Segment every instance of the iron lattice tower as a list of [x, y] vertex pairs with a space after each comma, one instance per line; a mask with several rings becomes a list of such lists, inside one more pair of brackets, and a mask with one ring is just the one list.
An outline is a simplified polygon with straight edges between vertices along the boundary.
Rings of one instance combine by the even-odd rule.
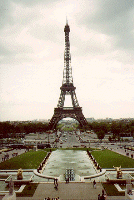
[[[73, 82], [72, 72], [71, 61], [70, 47], [69, 36], [70, 28], [67, 21], [64, 29], [65, 35], [65, 46], [64, 59], [64, 63], [63, 78], [62, 85], [60, 88], [61, 92], [58, 103], [56, 108], [54, 108], [54, 114], [49, 123], [49, 129], [53, 129], [56, 128], [57, 123], [62, 119], [68, 117], [76, 119], [80, 124], [83, 128], [87, 123], [87, 122], [82, 112], [82, 108], [79, 105], [76, 95], [75, 91], [76, 87], [74, 87]], [[65, 97], [66, 95], [70, 95], [71, 97], [72, 103], [72, 107], [64, 107]]]

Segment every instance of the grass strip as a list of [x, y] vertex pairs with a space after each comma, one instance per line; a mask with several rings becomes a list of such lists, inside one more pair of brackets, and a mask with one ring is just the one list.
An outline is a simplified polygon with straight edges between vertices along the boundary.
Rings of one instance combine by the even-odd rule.
[[115, 186], [113, 185], [115, 184], [106, 183], [102, 183], [102, 185], [104, 189], [106, 192], [107, 196], [125, 196], [125, 192], [119, 192]]
[[37, 190], [38, 183], [31, 183], [27, 185], [26, 185], [24, 189], [21, 193], [16, 193], [16, 196], [19, 197], [32, 197], [34, 195], [36, 188]]
[[113, 168], [113, 166], [121, 166], [123, 168], [133, 168], [134, 164], [134, 160], [133, 159], [117, 153], [106, 149], [104, 150], [96, 151], [92, 151], [92, 154], [93, 156], [101, 167], [104, 168]]
[[0, 163], [0, 169], [2, 170], [9, 169], [7, 170], [14, 169], [20, 169], [18, 168], [27, 169], [37, 169], [37, 168], [47, 154], [47, 152], [43, 150], [38, 150], [40, 151], [31, 151], [27, 152], [15, 157], [8, 160], [4, 162]]
[[7, 179], [9, 176], [10, 175], [0, 175], [0, 179]]

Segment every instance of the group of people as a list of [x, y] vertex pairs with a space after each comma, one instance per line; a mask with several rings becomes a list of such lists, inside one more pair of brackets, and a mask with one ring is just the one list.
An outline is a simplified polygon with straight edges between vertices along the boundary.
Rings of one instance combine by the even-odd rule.
[[12, 153], [12, 157], [18, 156], [18, 153]]
[[9, 154], [7, 152], [6, 154], [2, 156], [2, 162], [3, 162], [9, 159]]
[[[9, 154], [7, 153], [5, 154], [3, 154], [2, 158], [2, 162], [3, 162], [9, 159]], [[12, 153], [12, 157], [18, 156], [18, 155], [17, 151], [16, 153]]]

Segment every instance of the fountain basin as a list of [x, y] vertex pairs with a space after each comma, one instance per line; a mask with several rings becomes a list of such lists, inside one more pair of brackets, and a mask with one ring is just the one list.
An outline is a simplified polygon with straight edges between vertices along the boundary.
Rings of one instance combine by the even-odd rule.
[[131, 175], [127, 173], [128, 174], [122, 174], [122, 178], [118, 178], [117, 180], [117, 174], [116, 173], [114, 174], [107, 174], [106, 176], [106, 180], [111, 183], [122, 183], [120, 184], [125, 183], [126, 183], [127, 180], [132, 180], [130, 181], [134, 180], [132, 176]]
[[32, 180], [33, 175], [31, 176], [32, 175], [27, 175], [23, 176], [23, 179], [21, 180], [17, 180], [17, 175], [13, 174], [15, 175], [10, 175], [5, 181], [5, 183], [9, 183], [9, 182], [12, 177], [12, 180], [14, 184], [14, 185], [18, 185], [27, 184], [31, 182]]
[[89, 179], [101, 176], [106, 173], [106, 170], [104, 170], [100, 173], [97, 173], [97, 172], [92, 163], [86, 151], [74, 150], [55, 150], [57, 151], [53, 151], [46, 164], [42, 173], [38, 173], [37, 169], [33, 171], [36, 176], [39, 176], [43, 178], [52, 179], [56, 178], [60, 181], [65, 181], [65, 172], [67, 168], [69, 169], [73, 168], [75, 176], [75, 179], [74, 179], [70, 181], [74, 181], [79, 182], [80, 181], [84, 182], [84, 179]]

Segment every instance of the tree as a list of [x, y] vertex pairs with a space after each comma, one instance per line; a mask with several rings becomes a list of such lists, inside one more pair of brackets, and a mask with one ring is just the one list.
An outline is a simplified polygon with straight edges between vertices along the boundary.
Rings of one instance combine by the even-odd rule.
[[96, 132], [98, 139], [102, 140], [105, 136], [105, 132], [102, 130]]
[[111, 131], [113, 134], [113, 138], [114, 138], [118, 137], [120, 132], [121, 132], [121, 125], [117, 122], [113, 121], [115, 122], [112, 122], [111, 127]]

